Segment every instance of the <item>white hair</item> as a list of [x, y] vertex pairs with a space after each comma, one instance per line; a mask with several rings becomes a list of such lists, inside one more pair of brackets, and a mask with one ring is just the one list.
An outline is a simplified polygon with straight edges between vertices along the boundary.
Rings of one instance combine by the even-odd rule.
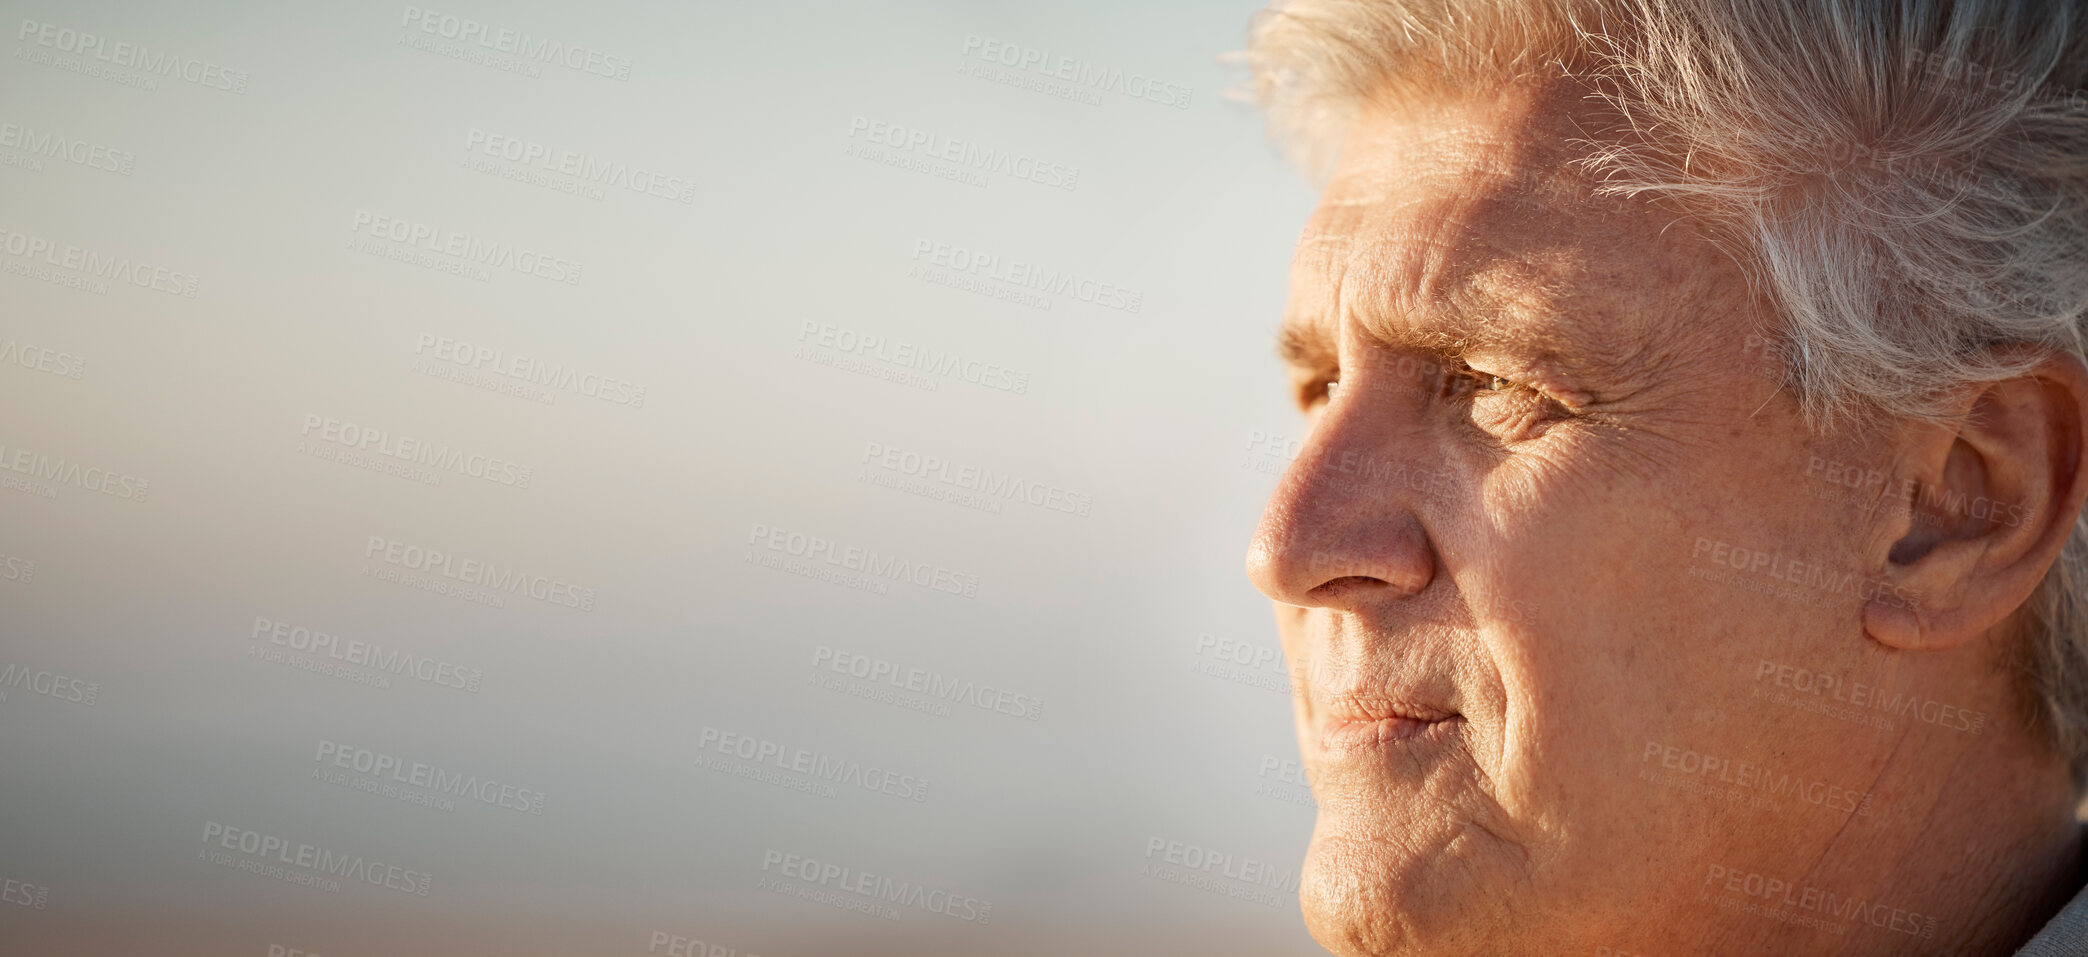
[[[2003, 0], [1279, 0], [1255, 18], [1248, 57], [1257, 97], [1305, 167], [1324, 174], [1364, 101], [1391, 91], [1429, 91], [1576, 78], [1598, 92], [1622, 124], [1616, 135], [1587, 143], [1586, 163], [1608, 193], [1670, 200], [1704, 222], [1777, 311], [1776, 337], [1790, 387], [1815, 427], [1858, 413], [1934, 417], [1953, 388], [2020, 375], [2052, 351], [2083, 358], [2088, 295], [2088, 94], [2088, 23], [2072, 1]], [[2072, 536], [2026, 609], [2026, 634], [2017, 660], [2040, 723], [2072, 765], [2077, 785], [2088, 779], [2088, 523], [2076, 516]]]

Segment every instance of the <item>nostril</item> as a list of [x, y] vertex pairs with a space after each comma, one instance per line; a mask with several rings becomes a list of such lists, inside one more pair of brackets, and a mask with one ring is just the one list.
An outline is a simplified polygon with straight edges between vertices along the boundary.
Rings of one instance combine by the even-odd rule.
[[1370, 590], [1390, 584], [1382, 579], [1368, 576], [1349, 575], [1331, 579], [1311, 589], [1308, 594], [1316, 600], [1324, 602], [1352, 592]]

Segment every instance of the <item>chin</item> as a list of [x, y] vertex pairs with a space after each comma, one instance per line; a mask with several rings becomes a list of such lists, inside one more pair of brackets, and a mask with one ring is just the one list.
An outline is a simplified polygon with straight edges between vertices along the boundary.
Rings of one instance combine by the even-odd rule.
[[1496, 957], [1523, 952], [1498, 936], [1507, 925], [1527, 933], [1523, 922], [1534, 917], [1517, 906], [1518, 880], [1513, 861], [1496, 848], [1469, 839], [1476, 830], [1447, 822], [1394, 824], [1382, 820], [1368, 824], [1344, 820], [1324, 802], [1300, 876], [1300, 902], [1307, 928], [1322, 946], [1341, 957]]
[[1414, 884], [1423, 877], [1393, 848], [1326, 834], [1327, 824], [1323, 816], [1300, 874], [1300, 902], [1307, 928], [1319, 944], [1340, 957], [1382, 957], [1430, 953], [1409, 908], [1426, 893]]

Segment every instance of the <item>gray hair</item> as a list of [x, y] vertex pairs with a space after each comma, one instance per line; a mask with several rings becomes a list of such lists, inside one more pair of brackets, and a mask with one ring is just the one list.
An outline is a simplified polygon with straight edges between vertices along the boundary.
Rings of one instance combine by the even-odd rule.
[[[2088, 94], [2088, 24], [2071, 1], [2014, 0], [1279, 0], [1254, 20], [1248, 57], [1257, 97], [1305, 167], [1324, 174], [1362, 103], [1385, 92], [1577, 78], [1598, 92], [1630, 134], [1587, 143], [1586, 164], [1608, 193], [1668, 200], [1705, 223], [1779, 315], [1774, 338], [1791, 388], [1816, 428], [1857, 413], [1935, 418], [1951, 389], [2018, 376], [2052, 352], [2084, 358], [2083, 314], [2088, 314]], [[2017, 662], [2046, 731], [2072, 765], [2077, 786], [2088, 779], [2088, 523], [2076, 516], [2073, 533], [2026, 610], [2026, 631]]]

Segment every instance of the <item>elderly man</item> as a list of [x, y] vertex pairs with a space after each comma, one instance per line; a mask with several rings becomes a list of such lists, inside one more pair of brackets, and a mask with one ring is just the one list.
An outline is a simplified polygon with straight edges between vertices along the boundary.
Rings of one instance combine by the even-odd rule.
[[1309, 929], [1339, 955], [2088, 954], [2088, 902], [2077, 808], [2088, 759], [2088, 368], [2088, 100], [2088, 13], [2058, 0], [1297, 0], [1258, 17], [1249, 56], [1263, 104], [1326, 187], [1297, 247], [1280, 348], [1310, 432], [1269, 503], [1247, 558], [1250, 577], [1272, 600], [1295, 679], [1298, 735], [1321, 807], [1300, 889]]

